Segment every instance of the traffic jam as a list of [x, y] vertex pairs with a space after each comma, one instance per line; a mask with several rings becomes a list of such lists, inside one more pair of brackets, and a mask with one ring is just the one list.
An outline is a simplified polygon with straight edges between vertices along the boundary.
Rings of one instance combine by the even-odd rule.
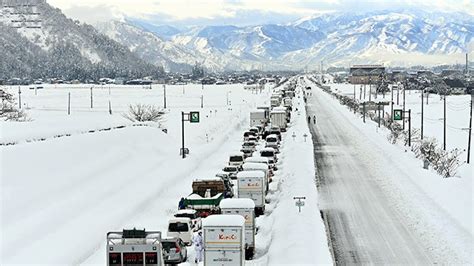
[[[296, 86], [296, 80], [290, 80], [273, 89], [268, 106], [259, 106], [250, 113], [250, 126], [242, 135], [243, 141], [240, 151], [228, 155], [227, 164], [213, 177], [200, 178], [194, 179], [191, 185], [192, 192], [188, 195], [178, 199], [178, 209], [168, 223], [166, 237], [159, 231], [147, 231], [143, 229], [124, 229], [120, 232], [107, 232], [107, 266], [136, 265], [152, 265], [179, 264], [187, 261], [209, 265], [244, 265], [246, 260], [253, 260], [255, 253], [255, 237], [257, 233], [256, 218], [265, 214], [266, 196], [269, 191], [269, 185], [278, 169], [280, 149], [282, 145], [282, 135], [286, 132], [290, 121]], [[195, 256], [188, 256], [188, 246], [195, 250]]]

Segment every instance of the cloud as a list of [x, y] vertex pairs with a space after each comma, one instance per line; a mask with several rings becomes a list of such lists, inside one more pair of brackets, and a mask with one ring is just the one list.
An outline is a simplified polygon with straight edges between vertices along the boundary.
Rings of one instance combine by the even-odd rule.
[[262, 23], [263, 17], [267, 23], [277, 21], [281, 22], [289, 18], [293, 19], [314, 14], [337, 11], [348, 12], [363, 12], [384, 9], [421, 7], [429, 10], [460, 11], [474, 15], [474, 7], [471, 0], [382, 0], [378, 1], [370, 0], [249, 0], [79, 0], [48, 0], [49, 3], [64, 10], [67, 15], [85, 22], [94, 22], [100, 20], [107, 20], [111, 18], [122, 17], [146, 18], [151, 20], [183, 25], [208, 24], [224, 24], [230, 22], [239, 25], [245, 25]]

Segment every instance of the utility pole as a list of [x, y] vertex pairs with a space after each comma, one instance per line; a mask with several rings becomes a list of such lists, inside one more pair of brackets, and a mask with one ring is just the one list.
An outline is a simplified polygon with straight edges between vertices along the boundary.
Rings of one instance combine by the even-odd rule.
[[363, 102], [363, 121], [365, 124], [366, 120], [365, 122], [366, 108], [366, 102]]
[[369, 103], [371, 100], [371, 80], [369, 77]]
[[397, 86], [397, 105], [399, 105], [399, 91], [400, 89], [398, 85]]
[[19, 109], [23, 108], [22, 107], [21, 104], [21, 95], [22, 91], [21, 93], [21, 88], [19, 85], [18, 91], [19, 105]]
[[424, 91], [422, 88], [421, 93], [421, 140], [423, 140], [423, 130], [424, 114], [424, 108], [423, 99], [424, 95]]
[[68, 115], [70, 115], [70, 106], [71, 98], [71, 94], [69, 91], [68, 96]]
[[444, 123], [444, 127], [443, 144], [443, 150], [446, 150], [446, 98], [447, 94], [445, 91], [444, 98], [444, 120], [443, 118], [444, 122], [442, 123]]
[[201, 95], [201, 108], [203, 108], [203, 95]]
[[166, 86], [167, 85], [163, 84], [164, 94], [163, 93], [164, 108], [165, 109], [167, 108], [166, 93]]
[[408, 138], [408, 141], [410, 147], [411, 145], [411, 109], [409, 109], [408, 112], [409, 117], [408, 122], [409, 140]]
[[426, 94], [426, 105], [428, 105], [429, 94], [429, 90]]
[[380, 123], [381, 117], [380, 104], [381, 106], [380, 102], [377, 103], [378, 111], [378, 126], [380, 129], [381, 121]]
[[474, 96], [474, 92], [471, 92], [470, 112], [469, 125], [469, 132], [468, 141], [467, 158], [467, 164], [471, 163], [470, 162], [470, 151], [471, 143], [472, 125], [472, 109]]
[[90, 90], [90, 107], [92, 110], [93, 106], [93, 87], [91, 87]]
[[360, 88], [359, 100], [363, 99], [362, 98], [362, 84]]
[[393, 114], [394, 106], [393, 108], [394, 103], [394, 99], [393, 88], [393, 84], [391, 87], [391, 114], [390, 118], [391, 116], [390, 120], [391, 118], [390, 122], [393, 118]]
[[364, 90], [363, 88], [364, 96], [364, 101], [366, 97], [366, 84], [364, 84]]
[[108, 104], [109, 106], [109, 114], [112, 115], [111, 101], [109, 100]]
[[[406, 108], [405, 101], [406, 97], [405, 97], [407, 86], [407, 80], [405, 80], [405, 85], [403, 89], [403, 112], [405, 113]], [[405, 119], [403, 119], [403, 131], [405, 128]]]

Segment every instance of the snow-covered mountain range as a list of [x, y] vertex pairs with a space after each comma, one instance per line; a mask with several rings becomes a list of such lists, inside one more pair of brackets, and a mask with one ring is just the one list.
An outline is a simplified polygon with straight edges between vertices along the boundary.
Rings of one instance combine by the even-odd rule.
[[170, 26], [157, 26], [142, 20], [128, 20], [124, 22], [160, 37], [164, 41], [186, 49], [196, 56], [195, 61], [202, 62], [209, 68], [270, 69], [301, 69], [306, 67], [317, 68], [321, 61], [334, 65], [346, 65], [352, 63], [385, 63], [401, 65], [453, 63], [472, 46], [474, 33], [474, 17], [463, 13], [448, 13], [437, 11], [427, 11], [415, 9], [404, 9], [361, 13], [334, 13], [307, 17], [284, 25], [263, 25], [240, 27], [230, 25], [218, 26], [192, 27], [181, 29]]
[[[0, 65], [0, 70], [22, 72], [15, 69], [15, 61], [22, 56], [33, 62], [30, 67], [42, 66], [36, 58], [43, 58], [40, 62], [48, 61], [53, 65], [57, 60], [62, 62], [49, 75], [61, 73], [60, 68], [75, 68], [91, 70], [102, 68], [111, 68], [101, 71], [105, 74], [112, 72], [121, 75], [115, 69], [125, 68], [122, 72], [127, 73], [145, 70], [157, 71], [151, 65], [171, 71], [188, 72], [195, 63], [201, 64], [210, 71], [241, 70], [283, 70], [318, 69], [322, 60], [325, 65], [346, 66], [357, 63], [383, 63], [391, 65], [448, 64], [463, 61], [463, 54], [474, 47], [474, 16], [462, 13], [449, 13], [411, 9], [380, 11], [364, 13], [333, 13], [306, 17], [283, 25], [270, 24], [238, 27], [230, 25], [175, 27], [171, 25], [155, 25], [150, 21], [134, 18], [105, 22], [92, 26], [69, 19], [59, 10], [48, 5], [45, 0], [36, 0], [42, 23], [42, 28], [16, 27], [13, 9], [6, 7], [0, 8], [0, 26], [6, 27], [0, 37], [0, 43], [4, 48], [0, 54], [11, 60]], [[26, 41], [15, 42], [19, 38]]]

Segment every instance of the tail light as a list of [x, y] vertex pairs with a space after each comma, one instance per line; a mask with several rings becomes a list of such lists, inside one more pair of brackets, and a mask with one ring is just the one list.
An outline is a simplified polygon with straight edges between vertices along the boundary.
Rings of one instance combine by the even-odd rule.
[[179, 253], [180, 253], [181, 249], [177, 243], [176, 245], [176, 252]]

